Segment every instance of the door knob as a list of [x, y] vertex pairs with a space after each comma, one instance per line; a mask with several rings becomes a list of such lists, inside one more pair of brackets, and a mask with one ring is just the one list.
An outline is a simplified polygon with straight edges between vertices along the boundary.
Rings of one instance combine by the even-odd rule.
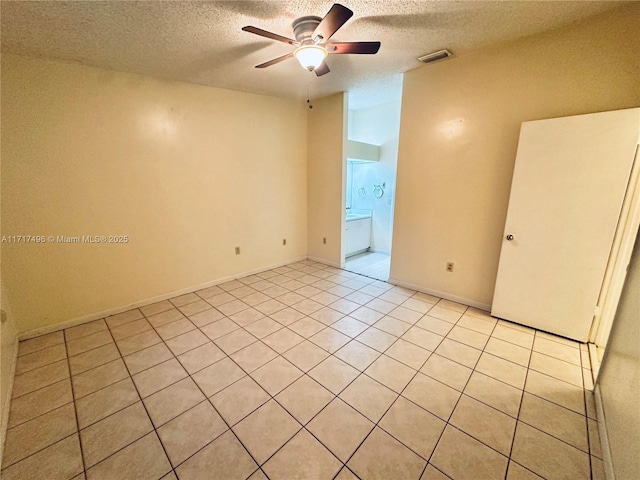
[[512, 234], [508, 234], [506, 237], [506, 240], [511, 241], [515, 238], [514, 237]]

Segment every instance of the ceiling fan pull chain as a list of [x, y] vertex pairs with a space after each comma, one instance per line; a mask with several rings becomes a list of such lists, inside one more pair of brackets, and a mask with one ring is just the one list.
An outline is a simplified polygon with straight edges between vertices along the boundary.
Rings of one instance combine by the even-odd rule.
[[310, 91], [312, 76], [312, 70], [309, 70], [308, 77], [307, 99], [308, 108], [312, 110], [313, 106], [310, 99]]

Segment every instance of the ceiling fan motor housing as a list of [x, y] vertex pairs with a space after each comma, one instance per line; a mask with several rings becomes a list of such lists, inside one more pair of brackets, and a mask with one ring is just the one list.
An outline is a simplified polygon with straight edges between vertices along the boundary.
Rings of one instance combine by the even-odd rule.
[[[302, 45], [307, 45], [316, 43], [312, 37], [314, 31], [321, 21], [322, 18], [315, 16], [304, 16], [295, 20], [292, 25], [294, 34], [297, 41]], [[317, 43], [320, 43], [325, 39], [319, 38]]]

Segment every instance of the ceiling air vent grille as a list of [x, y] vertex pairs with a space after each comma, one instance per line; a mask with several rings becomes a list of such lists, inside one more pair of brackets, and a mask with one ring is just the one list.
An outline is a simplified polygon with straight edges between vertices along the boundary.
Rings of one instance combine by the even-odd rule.
[[418, 58], [418, 60], [424, 63], [430, 63], [447, 58], [451, 57], [452, 53], [447, 50], [438, 50], [440, 51], [433, 52], [425, 55]]

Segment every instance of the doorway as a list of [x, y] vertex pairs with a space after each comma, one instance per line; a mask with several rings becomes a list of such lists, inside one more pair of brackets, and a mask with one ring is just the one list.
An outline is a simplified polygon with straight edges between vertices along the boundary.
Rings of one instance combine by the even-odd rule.
[[348, 131], [345, 200], [345, 248], [343, 262], [344, 269], [386, 282], [389, 278], [391, 255], [393, 222], [401, 103], [399, 96], [396, 100], [373, 106], [348, 110]]

